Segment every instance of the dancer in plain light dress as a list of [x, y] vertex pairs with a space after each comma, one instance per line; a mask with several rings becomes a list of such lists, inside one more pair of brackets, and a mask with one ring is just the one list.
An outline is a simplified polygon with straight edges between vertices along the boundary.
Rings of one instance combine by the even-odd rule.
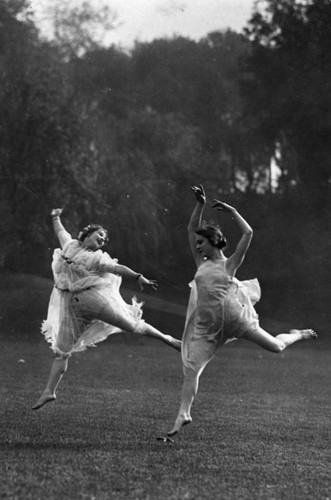
[[233, 254], [227, 258], [223, 252], [227, 241], [217, 225], [202, 223], [202, 216], [206, 198], [203, 187], [200, 185], [191, 187], [197, 199], [188, 227], [189, 243], [197, 268], [191, 287], [191, 291], [182, 341], [182, 358], [184, 377], [181, 400], [178, 416], [172, 429], [167, 435], [169, 439], [180, 431], [181, 427], [191, 422], [191, 407], [198, 388], [199, 377], [209, 361], [214, 357], [217, 348], [232, 340], [242, 338], [252, 341], [268, 351], [278, 353], [298, 340], [317, 338], [316, 333], [312, 330], [292, 330], [288, 333], [282, 333], [274, 337], [261, 328], [254, 305], [260, 298], [260, 287], [257, 279], [240, 282], [235, 276], [237, 270], [242, 263], [251, 241], [253, 232], [250, 226], [234, 207], [215, 199], [213, 207], [232, 216], [242, 232], [242, 236]]
[[68, 366], [68, 358], [73, 354], [104, 340], [111, 334], [122, 332], [136, 333], [158, 339], [180, 351], [182, 342], [169, 335], [165, 335], [142, 319], [142, 305], [134, 297], [131, 305], [125, 302], [120, 293], [122, 277], [136, 280], [142, 289], [144, 285], [157, 289], [157, 281], [148, 279], [125, 266], [118, 264], [117, 259], [112, 259], [109, 254], [101, 250], [108, 239], [108, 233], [103, 227], [93, 224], [83, 229], [77, 239], [73, 239], [64, 227], [60, 219], [62, 209], [53, 209], [52, 213], [53, 227], [62, 248], [54, 250], [52, 267], [55, 285], [50, 298], [47, 320], [43, 322], [42, 329], [44, 336], [50, 344], [55, 356], [47, 385], [42, 395], [32, 409], [37, 410], [47, 403], [55, 400], [57, 387]]

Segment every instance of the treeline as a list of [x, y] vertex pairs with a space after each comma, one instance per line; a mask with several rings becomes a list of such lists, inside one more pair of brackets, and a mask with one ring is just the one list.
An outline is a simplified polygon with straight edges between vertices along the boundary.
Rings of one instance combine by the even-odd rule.
[[[291, 271], [297, 283], [324, 275], [326, 262], [325, 257], [330, 245], [330, 194], [331, 70], [331, 5], [328, 0], [317, 0], [303, 3], [292, 0], [268, 0], [263, 11], [254, 11], [244, 33], [214, 32], [197, 42], [181, 37], [136, 44], [129, 53], [115, 46], [106, 47], [91, 41], [87, 25], [97, 20], [91, 9], [84, 18], [88, 30], [82, 30], [78, 10], [67, 12], [65, 36], [60, 23], [52, 41], [43, 41], [29, 14], [26, 0], [0, 0], [0, 151], [1, 201], [0, 268], [9, 270], [49, 274], [50, 252], [55, 243], [49, 221], [49, 211], [55, 206], [64, 207], [63, 221], [74, 236], [82, 225], [95, 221], [110, 227], [111, 253], [131, 265], [164, 280], [175, 282], [192, 272], [186, 241], [186, 225], [194, 200], [188, 189], [192, 183], [203, 183], [211, 197], [218, 197], [238, 206], [257, 229], [258, 247], [253, 245], [252, 252], [260, 266], [264, 262], [264, 275], [275, 282], [283, 280]], [[305, 276], [298, 268], [300, 263], [305, 265]], [[207, 217], [216, 217], [207, 211]]]

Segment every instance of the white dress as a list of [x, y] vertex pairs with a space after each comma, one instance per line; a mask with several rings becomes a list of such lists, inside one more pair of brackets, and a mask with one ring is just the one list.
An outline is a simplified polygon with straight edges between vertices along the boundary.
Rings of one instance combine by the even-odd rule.
[[259, 326], [258, 316], [253, 305], [259, 300], [261, 295], [259, 283], [257, 279], [250, 280], [241, 282], [235, 278], [228, 275], [226, 271], [225, 261], [217, 261], [205, 260], [199, 267], [194, 277], [194, 281], [190, 283], [191, 291], [187, 313], [184, 333], [182, 341], [182, 357], [185, 375], [200, 373], [213, 356], [219, 346], [234, 339], [242, 337], [244, 333], [250, 330], [256, 330]]
[[[101, 250], [91, 251], [83, 247], [78, 240], [70, 239], [62, 249], [55, 249], [53, 256], [52, 268], [54, 279], [54, 287], [49, 303], [47, 318], [42, 324], [42, 331], [54, 352], [63, 356], [69, 356], [75, 352], [81, 351], [106, 339], [109, 335], [123, 331], [118, 325], [127, 325], [127, 331], [144, 332], [144, 320], [142, 320], [142, 303], [138, 303], [134, 296], [131, 305], [125, 302], [120, 294], [121, 276], [108, 272], [102, 272], [106, 264], [108, 269], [115, 268], [117, 261]], [[106, 322], [98, 320], [99, 314], [106, 309], [110, 320]]]

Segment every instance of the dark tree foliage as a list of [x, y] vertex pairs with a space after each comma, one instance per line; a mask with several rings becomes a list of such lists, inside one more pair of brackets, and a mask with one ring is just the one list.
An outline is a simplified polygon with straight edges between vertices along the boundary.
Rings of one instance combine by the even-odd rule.
[[[125, 118], [120, 119], [115, 114], [104, 117], [98, 133], [100, 174], [99, 183], [106, 208], [114, 247], [120, 249], [122, 258], [128, 259], [140, 267], [148, 262], [150, 266], [158, 267], [162, 262], [164, 254], [171, 251], [172, 242], [169, 238], [169, 228], [174, 220], [173, 212], [180, 203], [182, 187], [189, 185], [199, 164], [200, 144], [199, 131], [174, 114], [160, 115], [150, 110], [140, 111], [131, 110]], [[124, 230], [118, 230], [118, 220]]]
[[330, 172], [331, 145], [329, 139], [331, 131], [331, 4], [329, 0], [302, 1], [286, 0], [268, 0], [263, 11], [258, 10], [251, 19], [246, 33], [252, 43], [252, 52], [249, 64], [252, 78], [245, 82], [244, 91], [249, 103], [249, 111], [251, 115], [258, 118], [258, 133], [267, 145], [277, 146], [280, 153], [279, 164], [283, 174], [281, 187], [287, 188], [293, 183], [301, 183], [306, 187], [321, 188], [326, 187], [330, 180]]
[[238, 85], [241, 68], [240, 60], [249, 52], [249, 45], [245, 39], [236, 33], [228, 31], [212, 33], [198, 43], [181, 37], [170, 40], [156, 40], [148, 44], [137, 44], [132, 54], [133, 72], [133, 79], [136, 84], [135, 91], [136, 96], [135, 100], [141, 108], [148, 107], [159, 113], [175, 113], [182, 116], [186, 121], [199, 129], [201, 137], [202, 156], [213, 159], [214, 173], [219, 172], [219, 180], [229, 191], [253, 186], [253, 181], [250, 177], [251, 166], [251, 153], [247, 130], [243, 129], [242, 111], [243, 107]]
[[115, 47], [110, 47], [107, 49], [101, 47], [96, 50], [90, 51], [80, 58], [74, 58], [70, 64], [72, 68], [73, 80], [75, 88], [81, 92], [88, 103], [93, 103], [95, 109], [99, 111], [100, 116], [113, 115], [120, 119], [126, 116], [129, 110], [135, 107], [132, 96], [131, 83], [131, 59], [129, 55], [120, 50]]
[[[96, 156], [93, 150], [91, 119], [87, 112], [87, 107], [79, 98], [72, 84], [70, 73], [59, 57], [57, 51], [39, 40], [37, 31], [32, 23], [24, 17], [25, 2], [2, 1], [0, 3], [1, 42], [0, 49], [0, 159], [2, 228], [1, 249], [1, 265], [10, 268], [27, 268], [26, 255], [31, 263], [31, 255], [36, 254], [38, 263], [38, 248], [49, 244], [48, 213], [54, 205], [65, 206], [74, 222], [78, 223], [85, 214], [91, 211], [96, 192], [95, 183], [95, 173]], [[10, 239], [3, 236], [9, 231], [11, 235]]]
[[[238, 208], [254, 226], [256, 236], [250, 254], [262, 266], [261, 277], [276, 283], [311, 283], [325, 272], [325, 256], [330, 247], [325, 243], [330, 224], [329, 210], [321, 193], [329, 185], [330, 71], [329, 2], [297, 2], [284, 0], [264, 2], [268, 9], [254, 14], [245, 36], [230, 31], [210, 33], [198, 42], [180, 37], [136, 44], [130, 54], [116, 47], [100, 47], [89, 31], [89, 23], [98, 21], [91, 10], [69, 12], [66, 23], [62, 27], [57, 16], [57, 38], [51, 42], [43, 41], [28, 16], [24, 0], [0, 0], [0, 204], [1, 208], [0, 267], [22, 271], [49, 272], [50, 252], [55, 242], [48, 213], [55, 206], [64, 206], [64, 223], [74, 235], [81, 223], [98, 222], [110, 228], [110, 254], [171, 286], [191, 279], [192, 267], [187, 241], [186, 227], [194, 201], [190, 188], [192, 184], [203, 183], [209, 196], [224, 199]], [[276, 157], [282, 173], [277, 194], [271, 182], [270, 163], [272, 156]], [[238, 231], [231, 221], [220, 218], [231, 243], [237, 241]], [[219, 219], [208, 204], [206, 219]], [[305, 276], [300, 271], [304, 261]], [[307, 243], [306, 228], [311, 236]], [[304, 197], [302, 186], [307, 186]]]
[[[244, 147], [239, 148], [245, 134], [244, 127], [235, 127], [241, 122], [242, 104], [238, 89], [239, 59], [248, 50], [247, 43], [241, 36], [229, 32], [212, 34], [198, 44], [180, 37], [169, 40], [157, 40], [148, 44], [137, 44], [129, 56], [115, 47], [89, 52], [83, 57], [72, 61], [75, 85], [93, 105], [97, 116], [98, 127], [95, 134], [99, 156], [99, 181], [109, 212], [109, 221], [122, 219], [126, 221], [126, 232], [113, 235], [114, 245], [135, 261], [146, 259], [146, 247], [149, 254], [153, 250], [153, 262], [157, 265], [165, 252], [169, 255], [178, 254], [174, 240], [168, 237], [171, 228], [178, 225], [173, 215], [182, 213], [183, 207], [183, 190], [187, 193], [190, 184], [198, 180], [215, 191], [229, 192], [257, 181], [247, 174], [245, 180], [241, 173], [253, 170], [249, 140]], [[132, 256], [132, 246], [138, 250]], [[136, 230], [141, 227], [141, 234]]]

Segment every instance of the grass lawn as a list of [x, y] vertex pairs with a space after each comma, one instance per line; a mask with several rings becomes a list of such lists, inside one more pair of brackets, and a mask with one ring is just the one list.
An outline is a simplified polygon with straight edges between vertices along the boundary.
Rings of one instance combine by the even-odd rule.
[[119, 339], [110, 339], [96, 348], [75, 356], [59, 390], [57, 401], [36, 412], [29, 410], [43, 388], [51, 361], [51, 353], [45, 344], [6, 340], [2, 341], [0, 368], [1, 380], [0, 434], [1, 450], [1, 498], [38, 499], [114, 498], [129, 499], [282, 499], [330, 499], [330, 464], [328, 457], [330, 442], [330, 409], [329, 388], [330, 372], [329, 351], [307, 345], [289, 348], [280, 358], [240, 343], [225, 347], [204, 372], [194, 408], [192, 424], [185, 428], [174, 444], [164, 444], [155, 438], [170, 428], [176, 414], [181, 381], [181, 372], [178, 353], [157, 342], [133, 339], [126, 335]]
[[[233, 343], [223, 348], [202, 375], [199, 392], [194, 404], [192, 424], [184, 428], [173, 444], [166, 444], [155, 439], [171, 428], [178, 409], [182, 377], [179, 353], [156, 341], [128, 335], [113, 336], [97, 347], [71, 357], [68, 371], [59, 388], [57, 401], [35, 412], [30, 409], [44, 388], [52, 360], [52, 353], [38, 331], [31, 332], [38, 320], [31, 301], [28, 315], [15, 317], [11, 323], [4, 314], [1, 333], [0, 368], [1, 385], [0, 426], [0, 498], [27, 499], [179, 499], [262, 500], [275, 499], [326, 500], [331, 498], [330, 461], [330, 343], [322, 340], [296, 344], [280, 355], [274, 355], [244, 341]], [[5, 296], [15, 301], [18, 294]]]

